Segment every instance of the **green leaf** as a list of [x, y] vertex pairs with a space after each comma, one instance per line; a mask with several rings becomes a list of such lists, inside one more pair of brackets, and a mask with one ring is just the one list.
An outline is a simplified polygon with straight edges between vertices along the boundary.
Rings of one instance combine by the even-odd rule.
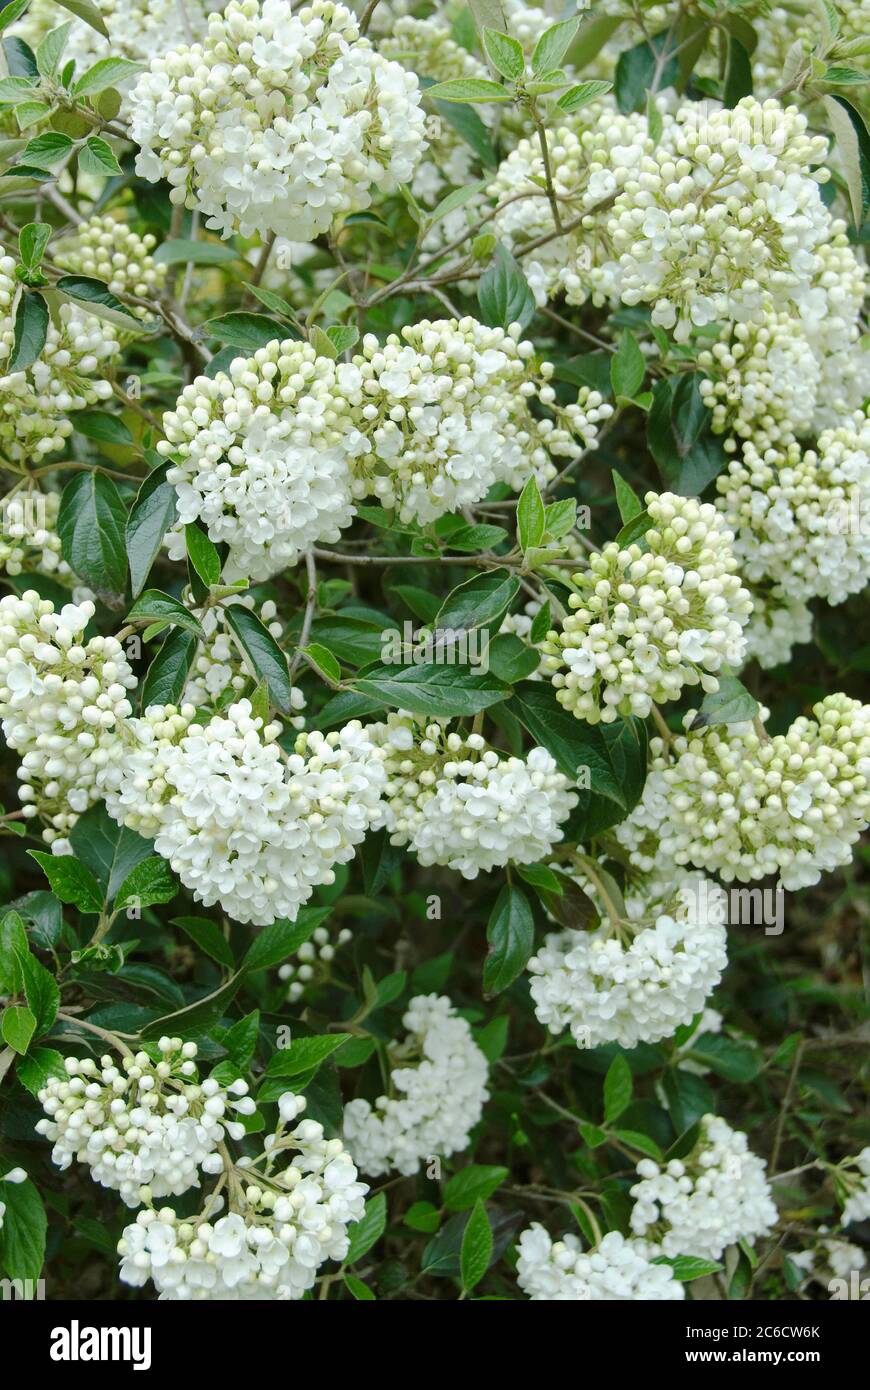
[[519, 541], [522, 549], [526, 551], [541, 544], [545, 529], [545, 509], [535, 476], [531, 475], [524, 487], [517, 504], [517, 525]]
[[727, 1080], [744, 1084], [752, 1080], [759, 1074], [763, 1060], [756, 1048], [729, 1038], [723, 1034], [704, 1034], [692, 1043], [688, 1055], [708, 1067]]
[[226, 620], [248, 658], [257, 677], [267, 680], [271, 699], [277, 708], [284, 714], [292, 713], [292, 687], [286, 657], [269, 631], [252, 611], [239, 604], [229, 604], [224, 609]]
[[[702, 1277], [706, 1277], [719, 1272], [723, 1269], [722, 1265], [716, 1261], [690, 1256], [679, 1256], [670, 1261], [663, 1261], [671, 1264], [673, 1271], [673, 1277], [680, 1282], [685, 1282]], [[653, 1263], [659, 1263], [655, 1259]]]
[[488, 953], [484, 963], [483, 979], [484, 991], [488, 996], [502, 992], [520, 975], [533, 952], [534, 942], [534, 919], [527, 897], [520, 889], [508, 883], [502, 887], [490, 916], [487, 928]]
[[613, 1136], [624, 1143], [637, 1149], [645, 1155], [661, 1162], [663, 1158], [662, 1151], [656, 1142], [646, 1134], [632, 1130], [616, 1129]]
[[631, 1070], [624, 1056], [617, 1054], [607, 1071], [604, 1083], [604, 1109], [605, 1121], [609, 1124], [616, 1120], [628, 1106], [632, 1098], [633, 1084]]
[[308, 907], [301, 910], [294, 922], [287, 919], [278, 919], [270, 926], [260, 931], [249, 948], [242, 962], [242, 970], [248, 972], [265, 969], [281, 963], [297, 952], [300, 946], [309, 940], [314, 931], [330, 915], [331, 907]]
[[578, 16], [553, 24], [539, 38], [534, 48], [531, 61], [532, 71], [536, 74], [547, 72], [561, 65], [571, 43], [577, 33], [580, 22]]
[[611, 91], [613, 85], [610, 81], [599, 80], [583, 81], [571, 87], [558, 98], [556, 104], [558, 108], [567, 113], [573, 113]]
[[126, 547], [129, 561], [131, 589], [134, 599], [141, 593], [155, 558], [160, 550], [166, 532], [170, 530], [176, 518], [177, 494], [175, 488], [166, 481], [166, 473], [172, 465], [168, 461], [153, 469], [142, 483], [126, 523]]
[[705, 696], [698, 712], [690, 727], [692, 731], [724, 724], [752, 721], [758, 715], [760, 707], [757, 701], [743, 685], [737, 677], [725, 669], [718, 673], [719, 691]]
[[438, 1230], [441, 1220], [439, 1210], [429, 1201], [419, 1201], [414, 1203], [405, 1213], [402, 1219], [404, 1225], [411, 1229], [432, 1235]]
[[[435, 105], [441, 119], [451, 126], [472, 150], [486, 168], [496, 169], [498, 165], [498, 158], [493, 147], [491, 135], [478, 113], [470, 106], [444, 101], [436, 101]], [[426, 95], [431, 91], [431, 87], [427, 90]]]
[[27, 8], [31, 0], [11, 0], [11, 2], [0, 11], [0, 33], [9, 26], [17, 21]]
[[870, 74], [847, 67], [837, 66], [830, 66], [825, 73], [823, 80], [826, 84], [847, 86], [858, 85], [864, 85], [870, 82]]
[[115, 596], [123, 593], [126, 584], [127, 564], [125, 537], [127, 514], [119, 492], [113, 481], [102, 473], [85, 471], [76, 474], [64, 489], [61, 499], [57, 527], [62, 547], [63, 556], [75, 574], [102, 596]]
[[415, 713], [439, 716], [475, 714], [501, 701], [509, 694], [510, 688], [491, 673], [474, 666], [458, 664], [419, 664], [405, 665], [377, 663], [364, 671], [352, 685], [355, 692], [377, 699], [381, 704]]
[[46, 77], [52, 76], [56, 71], [65, 48], [69, 33], [72, 28], [72, 22], [67, 22], [49, 32], [39, 44], [36, 53], [36, 62], [39, 73]]
[[13, 994], [20, 993], [23, 989], [22, 960], [29, 954], [29, 945], [23, 919], [17, 911], [10, 911], [5, 913], [0, 921], [0, 992]]
[[463, 1234], [460, 1257], [460, 1266], [463, 1289], [469, 1291], [475, 1288], [486, 1274], [493, 1251], [493, 1236], [488, 1217], [482, 1202], [478, 1200], [475, 1204]]
[[302, 654], [308, 657], [317, 669], [321, 673], [331, 682], [338, 683], [341, 677], [341, 668], [339, 662], [329, 649], [320, 643], [310, 643], [308, 647], [299, 649]]
[[91, 136], [86, 141], [83, 147], [78, 151], [78, 160], [80, 172], [84, 174], [111, 176], [120, 175], [122, 171], [117, 159], [108, 143], [99, 136]]
[[531, 320], [536, 310], [534, 295], [519, 265], [505, 246], [499, 243], [496, 247], [492, 262], [480, 279], [478, 289], [478, 299], [483, 322], [494, 327], [508, 328], [514, 323], [519, 323], [524, 329]]
[[51, 236], [52, 228], [49, 223], [33, 222], [22, 227], [19, 233], [19, 255], [24, 266], [29, 270], [37, 269], [41, 263], [45, 251]]
[[133, 437], [128, 427], [120, 418], [99, 410], [85, 410], [74, 414], [74, 425], [77, 432], [90, 439], [118, 446], [131, 446], [134, 442]]
[[326, 335], [339, 355], [353, 348], [359, 339], [359, 331], [354, 325], [331, 325], [326, 330]]
[[444, 1204], [450, 1211], [462, 1211], [474, 1206], [477, 1201], [485, 1202], [510, 1175], [509, 1168], [493, 1165], [471, 1165], [462, 1169], [450, 1178], [444, 1191]]
[[678, 75], [678, 67], [675, 57], [666, 55], [678, 46], [669, 29], [656, 35], [650, 40], [644, 39], [634, 47], [621, 53], [617, 63], [615, 85], [617, 105], [621, 113], [643, 110], [647, 91], [652, 84], [657, 65], [666, 57], [658, 80], [661, 91], [673, 85]]
[[127, 622], [146, 619], [165, 622], [195, 634], [200, 638], [204, 637], [203, 628], [193, 612], [177, 599], [156, 589], [146, 589], [129, 609], [126, 618]]
[[202, 325], [201, 336], [217, 338], [232, 347], [239, 348], [248, 354], [252, 354], [269, 343], [287, 338], [287, 327], [264, 315], [247, 312], [231, 312], [209, 320]]
[[724, 107], [733, 108], [743, 97], [752, 95], [753, 89], [752, 67], [749, 54], [741, 41], [733, 35], [729, 35], [728, 41], [726, 73], [722, 93], [722, 100]]
[[[89, 96], [115, 86], [136, 75], [143, 70], [143, 64], [120, 58], [102, 58], [89, 68], [74, 84], [73, 91], [77, 97]], [[60, 0], [71, 10], [73, 6], [65, 0]]]
[[62, 7], [82, 19], [93, 29], [108, 40], [110, 36], [99, 9], [91, 0], [57, 0]]
[[63, 1055], [53, 1048], [37, 1047], [18, 1061], [16, 1068], [16, 1076], [23, 1086], [35, 1097], [51, 1077], [67, 1080]]
[[544, 682], [526, 682], [514, 688], [510, 709], [538, 742], [552, 754], [560, 770], [574, 782], [577, 778], [579, 768], [590, 767], [592, 790], [610, 798], [625, 809], [624, 795], [616, 777], [612, 759], [601, 729], [574, 718], [557, 700], [552, 686]]
[[701, 373], [685, 373], [657, 381], [653, 389], [653, 401], [647, 417], [647, 442], [664, 480], [680, 495], [697, 496], [722, 471], [726, 461], [724, 446], [720, 438], [713, 435], [710, 426], [710, 411], [705, 407], [699, 388]]
[[490, 640], [488, 650], [489, 668], [497, 678], [509, 685], [527, 678], [536, 672], [540, 664], [540, 653], [529, 646], [514, 634], [502, 634]]
[[[92, 277], [77, 275], [65, 275], [56, 282], [55, 288], [77, 302], [87, 304], [91, 311], [108, 318], [112, 322], [120, 322], [128, 331], [134, 328], [141, 332], [142, 325], [137, 316], [120, 301], [103, 282]], [[112, 316], [119, 315], [120, 320]]]
[[0, 79], [0, 104], [14, 106], [24, 102], [31, 102], [36, 86], [34, 79], [16, 76]]
[[28, 142], [21, 156], [21, 162], [43, 168], [49, 168], [63, 159], [73, 147], [73, 141], [68, 135], [55, 131], [47, 131]]
[[4, 369], [8, 373], [23, 371], [30, 367], [39, 356], [46, 343], [49, 319], [49, 312], [44, 299], [39, 293], [23, 291], [19, 300], [15, 316], [14, 337], [12, 352]]
[[484, 27], [482, 34], [483, 46], [490, 63], [499, 73], [510, 81], [516, 82], [523, 76], [525, 69], [525, 58], [521, 44], [510, 36], [492, 28]]
[[823, 98], [825, 110], [830, 128], [835, 137], [846, 178], [853, 217], [856, 227], [861, 228], [870, 210], [870, 135], [863, 113], [848, 98], [831, 94]]
[[98, 881], [91, 872], [72, 855], [56, 856], [41, 851], [27, 850], [28, 854], [42, 867], [52, 890], [62, 902], [74, 905], [83, 913], [101, 913], [104, 900]]
[[21, 38], [17, 36], [2, 39], [2, 47], [6, 60], [6, 64], [10, 75], [38, 78], [39, 71], [35, 56], [29, 45]]
[[624, 549], [640, 541], [647, 531], [653, 528], [655, 524], [654, 519], [646, 509], [642, 508], [640, 512], [633, 516], [618, 532], [615, 540], [619, 547]]
[[162, 1016], [144, 1025], [139, 1032], [143, 1040], [158, 1038], [165, 1034], [170, 1036], [179, 1035], [183, 1037], [188, 1034], [205, 1031], [220, 1019], [240, 988], [243, 976], [239, 970], [216, 990], [184, 1008]]
[[617, 504], [622, 522], [627, 524], [644, 512], [644, 505], [629, 484], [615, 469], [611, 474], [614, 484]]
[[141, 907], [168, 902], [177, 895], [179, 889], [166, 860], [159, 856], [152, 856], [140, 862], [125, 880], [118, 892], [114, 905], [116, 911], [122, 910], [131, 904]]
[[519, 593], [520, 581], [506, 569], [500, 568], [476, 575], [459, 585], [450, 592], [438, 611], [435, 621], [436, 628], [465, 632], [481, 628], [496, 631]]
[[0, 1033], [4, 1042], [16, 1052], [23, 1055], [27, 1049], [36, 1029], [36, 1018], [30, 1008], [22, 1005], [10, 1005], [5, 1008], [0, 1016]]
[[352, 1036], [348, 1033], [332, 1033], [327, 1035], [305, 1037], [294, 1039], [288, 1047], [279, 1050], [273, 1054], [266, 1067], [265, 1074], [267, 1078], [286, 1078], [298, 1076], [318, 1067]]
[[355, 1276], [349, 1274], [344, 1276], [344, 1284], [351, 1296], [357, 1301], [375, 1301], [376, 1297], [368, 1285]]
[[224, 264], [240, 259], [240, 253], [225, 242], [198, 241], [176, 238], [171, 238], [161, 243], [153, 252], [153, 258], [156, 262], [168, 265], [181, 264], [207, 265]]
[[452, 102], [471, 102], [512, 101], [513, 93], [492, 80], [473, 78], [457, 78], [437, 83], [427, 89], [427, 95], [439, 101]]
[[230, 947], [217, 924], [207, 919], [184, 916], [170, 920], [171, 924], [182, 930], [208, 955], [218, 963], [230, 969], [234, 968], [234, 957]]
[[363, 1217], [348, 1228], [349, 1244], [348, 1252], [343, 1261], [344, 1265], [351, 1265], [368, 1253], [382, 1236], [386, 1226], [387, 1210], [385, 1193], [379, 1192], [366, 1203]]
[[126, 827], [122, 827], [109, 817], [104, 805], [98, 805], [80, 816], [70, 834], [72, 849], [79, 861], [88, 868], [98, 881], [107, 902], [115, 897], [120, 885], [136, 865], [153, 853], [152, 842]]
[[646, 370], [645, 360], [641, 350], [632, 334], [626, 330], [623, 334], [618, 350], [611, 359], [611, 379], [614, 395], [630, 399], [634, 398], [643, 382]]
[[177, 628], [172, 630], [155, 656], [146, 674], [140, 693], [140, 703], [143, 711], [154, 705], [177, 704], [181, 698], [198, 645], [198, 637], [183, 629]]
[[55, 1020], [60, 1001], [60, 990], [52, 973], [38, 961], [36, 957], [28, 953], [20, 959], [27, 1004], [35, 1019], [36, 1036], [40, 1036], [51, 1028]]
[[30, 1281], [34, 1286], [41, 1275], [45, 1254], [47, 1222], [41, 1197], [33, 1182], [26, 1180], [20, 1183], [0, 1181], [0, 1200], [5, 1206], [4, 1220], [0, 1232], [0, 1265], [8, 1279]]
[[465, 205], [469, 201], [485, 189], [487, 180], [473, 182], [452, 190], [438, 203], [427, 219], [430, 227], [435, 225], [450, 213]]

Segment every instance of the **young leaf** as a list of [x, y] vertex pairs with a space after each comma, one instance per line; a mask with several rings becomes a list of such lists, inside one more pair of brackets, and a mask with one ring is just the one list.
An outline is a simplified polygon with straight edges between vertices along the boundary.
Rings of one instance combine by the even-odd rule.
[[615, 469], [611, 474], [614, 484], [617, 504], [621, 519], [624, 524], [631, 522], [634, 518], [644, 512], [644, 505], [629, 484]]
[[178, 886], [165, 859], [155, 854], [139, 863], [121, 885], [114, 903], [115, 910], [120, 911], [132, 904], [138, 907], [142, 907], [171, 901], [178, 893]]
[[109, 144], [99, 136], [90, 136], [78, 153], [79, 170], [84, 174], [111, 176], [120, 175], [122, 170]]
[[609, 1124], [616, 1120], [628, 1106], [631, 1100], [633, 1086], [631, 1070], [624, 1056], [620, 1054], [615, 1057], [606, 1074], [604, 1084], [604, 1109], [605, 1121]]
[[36, 1018], [29, 1007], [21, 1005], [10, 1005], [5, 1008], [0, 1016], [0, 1034], [6, 1045], [16, 1052], [22, 1055], [26, 1052], [36, 1029]]
[[614, 395], [632, 399], [637, 393], [644, 379], [646, 369], [644, 356], [632, 334], [626, 330], [623, 334], [618, 350], [611, 359], [611, 379]]
[[512, 101], [513, 93], [492, 80], [473, 78], [457, 78], [434, 84], [427, 89], [427, 95], [436, 100], [448, 102], [494, 102]]
[[545, 525], [545, 510], [535, 477], [531, 475], [524, 487], [519, 499], [517, 509], [517, 526], [520, 545], [524, 551], [540, 545], [544, 535]]
[[517, 82], [522, 78], [525, 70], [525, 59], [521, 43], [506, 34], [485, 26], [482, 36], [485, 52], [492, 66], [503, 76], [510, 81]]
[[535, 314], [536, 305], [533, 293], [519, 265], [506, 247], [499, 243], [496, 248], [492, 262], [480, 279], [478, 290], [478, 299], [483, 321], [490, 326], [508, 328], [514, 323], [519, 323], [524, 329]]
[[176, 628], [171, 631], [149, 666], [140, 693], [140, 706], [143, 711], [154, 705], [177, 704], [180, 700], [198, 645], [198, 638], [192, 633], [181, 628]]
[[723, 670], [718, 674], [719, 686], [718, 691], [706, 695], [691, 726], [691, 730], [706, 728], [724, 724], [752, 721], [759, 713], [759, 705], [757, 701], [743, 685], [739, 679], [727, 670]]
[[572, 113], [609, 92], [613, 85], [610, 81], [594, 80], [580, 83], [571, 87], [558, 98], [556, 104], [561, 110], [567, 113]]
[[363, 1217], [349, 1228], [349, 1247], [343, 1263], [350, 1266], [370, 1251], [380, 1238], [385, 1230], [387, 1213], [385, 1193], [379, 1192], [366, 1203]]
[[546, 29], [537, 42], [533, 51], [531, 62], [532, 69], [535, 74], [544, 73], [560, 67], [570, 45], [578, 30], [580, 22], [577, 16], [557, 23]]

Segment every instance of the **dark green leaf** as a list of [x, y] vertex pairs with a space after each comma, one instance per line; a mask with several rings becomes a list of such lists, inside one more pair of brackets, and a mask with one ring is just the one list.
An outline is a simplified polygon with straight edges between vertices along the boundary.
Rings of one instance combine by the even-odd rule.
[[519, 976], [533, 952], [534, 940], [534, 920], [528, 900], [522, 890], [506, 883], [500, 891], [487, 926], [488, 953], [484, 963], [483, 982], [485, 994], [491, 995], [501, 993]]

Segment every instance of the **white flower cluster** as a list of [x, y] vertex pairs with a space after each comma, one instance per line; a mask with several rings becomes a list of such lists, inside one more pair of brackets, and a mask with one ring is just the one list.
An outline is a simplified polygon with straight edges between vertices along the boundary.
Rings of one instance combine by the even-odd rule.
[[[60, 267], [70, 272], [96, 278], [105, 283], [114, 295], [153, 299], [158, 296], [165, 282], [168, 268], [166, 264], [155, 261], [152, 252], [157, 239], [149, 233], [141, 237], [123, 222], [110, 215], [94, 215], [75, 228], [72, 235], [62, 238], [52, 248], [53, 258]], [[142, 318], [148, 317], [148, 309], [138, 305], [134, 310]]]
[[68, 415], [112, 396], [112, 385], [100, 374], [121, 349], [116, 332], [109, 324], [67, 302], [58, 306], [58, 321], [49, 320], [46, 341], [38, 357], [26, 370], [8, 372], [6, 366], [14, 345], [13, 301], [20, 286], [14, 277], [15, 261], [11, 256], [0, 255], [0, 448], [12, 460], [38, 460], [61, 448], [74, 429]]
[[611, 208], [602, 215], [602, 236], [613, 257], [594, 266], [589, 274], [597, 303], [649, 304], [654, 324], [673, 331], [677, 342], [687, 341], [694, 329], [716, 321], [752, 319], [769, 301], [776, 307], [797, 304], [811, 285], [817, 267], [816, 249], [829, 237], [831, 218], [820, 197], [818, 184], [826, 179], [827, 140], [807, 134], [807, 118], [796, 108], [745, 97], [732, 109], [711, 110], [709, 103], [685, 104], [668, 123], [657, 148], [636, 163], [633, 177], [620, 189]]
[[660, 1242], [662, 1254], [672, 1257], [684, 1255], [717, 1260], [726, 1248], [743, 1239], [751, 1244], [771, 1231], [778, 1217], [763, 1161], [750, 1151], [746, 1134], [731, 1128], [723, 1118], [708, 1114], [701, 1120], [701, 1132], [694, 1150], [684, 1158], [660, 1165], [651, 1159], [642, 1159], [636, 1169], [641, 1180], [630, 1189], [635, 1202], [631, 1214], [631, 1229], [636, 1235]]
[[[367, 1185], [358, 1181], [357, 1169], [340, 1139], [326, 1139], [322, 1125], [307, 1118], [284, 1134], [283, 1126], [292, 1123], [304, 1110], [306, 1099], [288, 1092], [278, 1100], [283, 1129], [266, 1139], [267, 1160], [264, 1171], [243, 1160], [235, 1167], [236, 1187], [228, 1213], [218, 1216], [222, 1199], [211, 1196], [197, 1216], [180, 1219], [172, 1208], [142, 1211], [124, 1231], [119, 1245], [121, 1281], [139, 1288], [151, 1279], [161, 1300], [286, 1301], [300, 1299], [314, 1283], [320, 1266], [327, 1260], [341, 1261], [348, 1251], [348, 1226], [362, 1218]], [[296, 1150], [286, 1167], [275, 1172], [274, 1159], [287, 1150]]]
[[139, 832], [155, 835], [155, 847], [198, 901], [209, 907], [217, 902], [234, 920], [268, 926], [278, 916], [293, 920], [316, 886], [334, 882], [333, 865], [349, 861], [368, 830], [382, 819], [380, 795], [385, 778], [381, 758], [357, 721], [327, 736], [316, 731], [298, 735], [295, 753], [285, 756], [277, 741], [281, 726], [252, 717], [251, 702], [244, 698], [202, 725], [193, 724], [194, 706], [150, 708], [143, 718], [129, 721], [128, 731], [137, 744], [103, 777], [108, 814]]
[[[583, 304], [592, 291], [591, 268], [606, 256], [595, 209], [612, 201], [615, 193], [633, 179], [642, 158], [651, 156], [655, 148], [644, 115], [618, 113], [611, 103], [593, 103], [547, 132], [553, 185], [566, 225], [587, 214], [583, 224], [524, 255], [523, 270], [539, 306], [563, 292], [569, 304]], [[493, 233], [516, 254], [529, 242], [552, 235], [554, 227], [539, 138], [532, 134], [522, 139], [502, 163], [486, 191], [488, 199], [500, 209], [489, 225]]]
[[[423, 20], [403, 15], [378, 43], [378, 50], [383, 57], [397, 62], [419, 77], [439, 82], [462, 78], [487, 79], [490, 73], [483, 63], [452, 38], [449, 25], [442, 16], [437, 14]], [[434, 205], [447, 186], [462, 187], [474, 181], [475, 154], [471, 147], [447, 121], [436, 117], [438, 134], [431, 137], [426, 159], [417, 166], [411, 185], [415, 197], [424, 204]]]
[[390, 1078], [390, 1094], [379, 1097], [373, 1106], [365, 1099], [355, 1099], [345, 1107], [343, 1135], [346, 1143], [361, 1171], [375, 1178], [393, 1170], [408, 1176], [418, 1171], [422, 1161], [433, 1154], [446, 1157], [467, 1147], [470, 1131], [479, 1121], [487, 1094], [488, 1063], [474, 1041], [468, 1023], [458, 1016], [448, 997], [433, 995], [412, 998], [402, 1021], [409, 1036], [389, 1049], [394, 1066]]
[[831, 222], [828, 240], [816, 247], [816, 270], [812, 283], [788, 309], [776, 306], [769, 295], [750, 321], [725, 324], [718, 342], [698, 355], [698, 366], [709, 374], [700, 387], [705, 404], [712, 409], [712, 427], [716, 433], [726, 433], [725, 448], [733, 453], [739, 439], [751, 440], [759, 452], [788, 443], [823, 428], [831, 428], [860, 405], [870, 390], [870, 355], [860, 349], [861, 315], [867, 288], [866, 270], [849, 244], [844, 222]]
[[577, 1237], [570, 1232], [555, 1242], [543, 1226], [536, 1222], [521, 1233], [518, 1242], [517, 1275], [519, 1286], [531, 1301], [677, 1301], [685, 1298], [684, 1285], [675, 1279], [670, 1265], [652, 1263], [645, 1242], [625, 1238], [617, 1231], [608, 1232], [591, 1251], [584, 1252]]
[[[841, 1239], [829, 1237], [819, 1239], [813, 1246], [801, 1252], [788, 1254], [790, 1261], [816, 1283], [831, 1290], [831, 1283], [834, 1279], [845, 1280], [848, 1284], [853, 1271], [859, 1274], [867, 1265], [867, 1254], [861, 1247]], [[849, 1287], [849, 1297], [862, 1298], [861, 1287], [853, 1290]], [[827, 1227], [819, 1227], [819, 1237], [827, 1237]]]
[[558, 419], [536, 418], [529, 408], [533, 401], [553, 409], [556, 395], [549, 383], [554, 368], [548, 362], [534, 364], [534, 345], [520, 339], [520, 327], [490, 328], [467, 316], [461, 320], [423, 321], [389, 337], [382, 346], [372, 334], [363, 339], [362, 352], [353, 358], [363, 402], [359, 414], [367, 452], [355, 446], [356, 497], [372, 492], [386, 508], [396, 508], [402, 521], [428, 522], [481, 500], [497, 481], [519, 490], [534, 472], [542, 484], [556, 475], [549, 454], [575, 458], [597, 443], [597, 423], [613, 413], [600, 395], [583, 388], [576, 403], [558, 411]]
[[210, 1161], [227, 1132], [238, 1139], [244, 1132], [243, 1125], [227, 1118], [228, 1109], [247, 1115], [255, 1110], [245, 1081], [240, 1078], [223, 1087], [214, 1079], [197, 1080], [197, 1044], [163, 1036], [158, 1042], [159, 1060], [153, 1061], [145, 1051], [124, 1056], [118, 1064], [106, 1054], [98, 1065], [93, 1059], [65, 1058], [66, 1080], [51, 1076], [37, 1095], [47, 1118], [37, 1122], [36, 1131], [53, 1143], [52, 1161], [63, 1171], [75, 1160], [87, 1166], [95, 1183], [118, 1191], [127, 1206], [136, 1207], [144, 1200], [141, 1189], [146, 1187], [149, 1196], [179, 1195], [200, 1184], [200, 1170], [215, 1171]]
[[[652, 739], [650, 771], [639, 806], [615, 829], [618, 838], [642, 869], [671, 862], [718, 874], [726, 881], [749, 882], [775, 873], [787, 890], [816, 884], [821, 874], [851, 861], [852, 847], [870, 819], [870, 708], [842, 694], [832, 694], [814, 706], [815, 720], [800, 715], [785, 733], [764, 739], [751, 724], [738, 723], [676, 737], [666, 751], [660, 739]], [[696, 714], [690, 710], [685, 719], [687, 730]]]
[[573, 611], [565, 619], [561, 630], [548, 633], [543, 669], [550, 674], [559, 702], [577, 716], [592, 723], [613, 721], [620, 715], [648, 716], [653, 703], [675, 699], [686, 685], [700, 685], [706, 692], [718, 690], [716, 674], [722, 666], [742, 663], [745, 647], [744, 629], [752, 608], [751, 597], [741, 583], [732, 546], [733, 534], [725, 528], [714, 506], [677, 495], [647, 493], [646, 504], [655, 526], [644, 534], [645, 548], [635, 543], [623, 549], [615, 540], [589, 558], [589, 568], [573, 576], [575, 591], [568, 600]]
[[568, 778], [558, 771], [552, 756], [543, 748], [532, 749], [525, 758], [507, 757], [488, 747], [482, 735], [450, 732], [448, 719], [421, 726], [411, 716], [400, 711], [383, 724], [370, 726], [368, 733], [385, 754], [387, 826], [393, 844], [410, 845], [423, 866], [443, 865], [461, 873], [467, 880], [509, 863], [532, 863], [547, 855], [564, 834], [560, 828], [577, 801]]
[[372, 187], [388, 193], [409, 180], [426, 146], [418, 78], [376, 52], [360, 33], [351, 11], [328, 0], [318, 0], [292, 14], [284, 0], [231, 0], [222, 14], [210, 16], [204, 41], [156, 56], [131, 93], [131, 137], [137, 146], [136, 173], [153, 182], [167, 178], [172, 202], [201, 210], [209, 228], [226, 235], [275, 234], [305, 242], [328, 230], [337, 216], [369, 206]]
[[212, 378], [201, 376], [184, 389], [173, 410], [163, 416], [165, 439], [157, 447], [173, 464], [167, 476], [178, 492], [178, 526], [200, 520], [212, 541], [230, 545], [227, 573], [261, 581], [298, 560], [299, 555], [316, 543], [336, 541], [353, 516], [347, 440], [355, 433], [349, 410], [356, 375], [353, 368], [318, 355], [308, 344], [288, 340], [271, 342], [249, 359], [239, 357]]
[[848, 1194], [843, 1207], [843, 1225], [870, 1219], [870, 1146], [866, 1146], [848, 1165], [849, 1169], [857, 1169], [857, 1173], [850, 1172], [841, 1175], [846, 1185]]
[[296, 953], [296, 965], [288, 962], [279, 967], [278, 975], [281, 980], [288, 982], [287, 999], [294, 1003], [302, 996], [309, 985], [328, 980], [331, 966], [337, 949], [352, 939], [353, 933], [347, 928], [343, 928], [336, 933], [334, 943], [330, 930], [324, 926], [315, 929], [310, 941], [303, 943]]
[[127, 693], [137, 682], [116, 638], [97, 636], [83, 642], [84, 631], [94, 612], [94, 603], [68, 604], [55, 613], [54, 604], [28, 589], [21, 597], [8, 595], [0, 599], [0, 718], [6, 742], [20, 756], [19, 793], [25, 817], [39, 816], [48, 822], [42, 836], [59, 853], [66, 849], [66, 836], [78, 817], [100, 797], [99, 780], [103, 768], [117, 756], [120, 724], [132, 713]]
[[73, 573], [62, 557], [62, 545], [56, 529], [60, 503], [60, 493], [44, 493], [32, 488], [7, 495], [0, 503], [0, 570], [11, 576], [35, 572], [68, 580]]
[[[637, 890], [625, 897], [626, 917], [610, 917], [594, 930], [570, 930], [547, 936], [543, 946], [527, 963], [536, 1016], [553, 1034], [568, 1027], [579, 1046], [594, 1048], [613, 1041], [628, 1049], [640, 1042], [654, 1043], [671, 1036], [702, 1010], [727, 964], [724, 892], [705, 879], [684, 875], [675, 883]], [[584, 887], [598, 904], [602, 904], [602, 894], [585, 882]]]
[[[198, 610], [193, 602], [189, 601], [205, 633], [205, 640], [201, 641], [182, 695], [182, 704], [195, 706], [199, 710], [209, 706], [221, 708], [256, 683], [259, 677], [248, 666], [248, 662], [234, 639], [226, 617], [226, 609], [231, 606], [241, 606], [254, 613], [277, 641], [283, 634], [282, 624], [276, 620], [277, 607], [271, 599], [257, 606], [251, 595], [243, 594], [225, 599], [221, 605]], [[290, 698], [292, 708], [300, 712], [305, 706], [304, 695], [299, 687], [293, 686]], [[287, 721], [299, 730], [305, 722], [300, 714]]]
[[816, 449], [803, 450], [794, 442], [782, 451], [771, 449], [760, 451], [751, 440], [743, 445], [742, 458], [735, 458], [716, 481], [720, 496], [717, 503], [728, 525], [736, 531], [735, 551], [750, 582], [767, 577], [780, 584], [791, 599], [804, 600], [817, 596], [834, 605], [864, 588], [870, 580], [870, 420], [861, 410], [837, 428], [820, 433]]
[[781, 584], [775, 584], [769, 590], [751, 589], [753, 611], [745, 632], [746, 642], [745, 660], [755, 660], [764, 669], [771, 669], [788, 662], [793, 647], [812, 641], [813, 615], [806, 602], [790, 597]]

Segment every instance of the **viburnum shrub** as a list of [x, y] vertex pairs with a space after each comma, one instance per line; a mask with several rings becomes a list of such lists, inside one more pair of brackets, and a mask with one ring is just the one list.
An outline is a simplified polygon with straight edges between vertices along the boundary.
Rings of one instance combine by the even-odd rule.
[[52, 1299], [598, 1300], [823, 1299], [866, 1266], [870, 1209], [866, 990], [870, 744], [864, 592], [870, 579], [870, 352], [865, 334], [870, 197], [866, 5], [675, 0], [663, 3], [466, 0], [302, 0], [11, 0], [0, 12], [5, 69], [0, 78], [0, 721], [3, 736], [0, 907], [0, 1278], [39, 1281]]

